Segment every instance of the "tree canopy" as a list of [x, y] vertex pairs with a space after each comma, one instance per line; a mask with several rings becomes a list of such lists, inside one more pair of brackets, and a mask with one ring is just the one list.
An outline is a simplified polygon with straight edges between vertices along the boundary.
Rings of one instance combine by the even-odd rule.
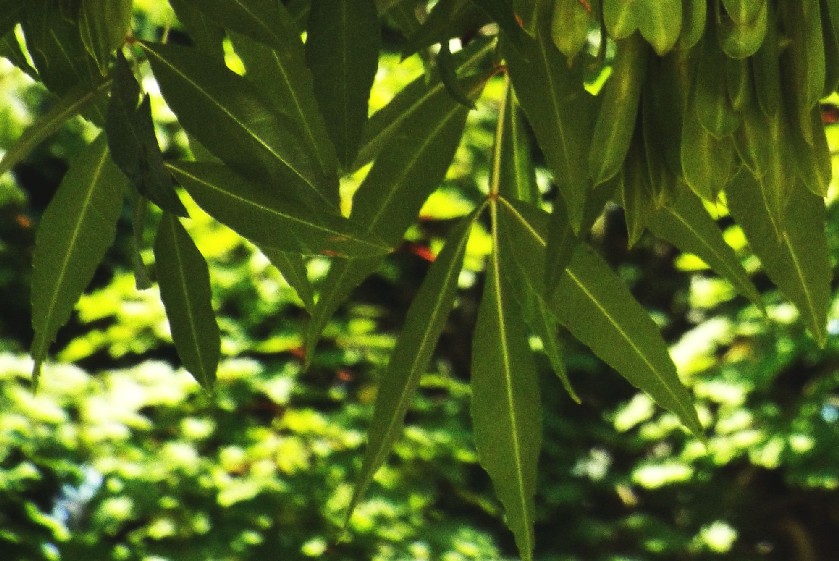
[[[795, 307], [817, 345], [825, 345], [832, 279], [823, 205], [833, 171], [819, 103], [839, 86], [839, 4], [833, 0], [591, 0], [322, 0], [279, 2], [274, 0], [169, 0], [180, 27], [160, 36], [144, 36], [132, 24], [132, 0], [2, 1], [2, 54], [53, 94], [56, 101], [0, 160], [0, 172], [9, 170], [71, 117], [81, 115], [101, 131], [77, 154], [40, 220], [32, 263], [32, 352], [35, 384], [50, 348], [116, 236], [118, 219], [128, 204], [138, 232], [154, 224], [153, 268], [136, 247], [135, 274], [138, 289], [157, 282], [181, 363], [211, 393], [223, 351], [212, 301], [212, 273], [185, 226], [192, 202], [259, 248], [297, 293], [309, 314], [303, 354], [309, 364], [330, 318], [358, 285], [382, 267], [447, 174], [473, 109], [491, 87], [499, 90], [486, 184], [463, 195], [474, 204], [448, 232], [412, 302], [378, 389], [364, 457], [348, 517], [394, 445], [455, 301], [467, 245], [476, 224], [488, 226], [490, 250], [471, 344], [471, 416], [479, 461], [491, 479], [522, 558], [531, 560], [542, 414], [534, 356], [543, 352], [573, 398], [559, 342], [560, 326], [697, 436], [703, 426], [655, 322], [590, 241], [605, 205], [623, 208], [629, 246], [647, 232], [701, 258], [760, 309], [763, 298], [718, 226], [721, 214], [737, 223], [768, 277]], [[395, 44], [403, 57], [421, 56], [426, 71], [371, 115], [369, 98], [381, 58]], [[189, 154], [165, 155], [156, 136], [149, 91], [158, 86], [179, 132], [188, 138]], [[309, 258], [330, 257], [329, 272], [315, 286], [305, 272]], [[537, 163], [550, 171], [549, 188], [537, 178]]]

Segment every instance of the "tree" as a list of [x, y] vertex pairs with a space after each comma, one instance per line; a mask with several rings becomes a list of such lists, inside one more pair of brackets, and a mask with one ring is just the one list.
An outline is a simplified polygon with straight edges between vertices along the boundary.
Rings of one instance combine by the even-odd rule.
[[[327, 320], [360, 282], [380, 267], [444, 177], [457, 148], [470, 109], [491, 80], [501, 80], [504, 93], [498, 115], [487, 190], [451, 231], [413, 302], [380, 387], [353, 503], [354, 507], [400, 433], [406, 410], [456, 297], [458, 276], [473, 223], [488, 220], [492, 247], [472, 347], [472, 417], [479, 456], [494, 485], [523, 558], [532, 558], [533, 499], [541, 440], [540, 400], [529, 337], [534, 334], [572, 396], [556, 338], [560, 325], [699, 436], [703, 428], [654, 322], [586, 239], [607, 201], [623, 207], [631, 245], [647, 230], [699, 256], [760, 307], [761, 298], [707, 209], [725, 208], [740, 225], [768, 275], [796, 306], [816, 342], [824, 345], [831, 276], [822, 202], [831, 176], [830, 155], [821, 124], [819, 100], [839, 83], [839, 3], [762, 0], [587, 1], [583, 0], [441, 0], [430, 8], [416, 0], [308, 2], [170, 0], [190, 44], [134, 36], [130, 0], [40, 0], [28, 3], [6, 2], [4, 54], [60, 98], [0, 162], [4, 172], [71, 116], [81, 113], [103, 131], [76, 158], [41, 220], [34, 257], [32, 316], [35, 383], [48, 349], [114, 238], [116, 222], [127, 198], [139, 227], [162, 211], [154, 243], [155, 273], [180, 359], [201, 385], [212, 389], [220, 353], [207, 265], [181, 223], [187, 213], [180, 197], [189, 196], [208, 213], [258, 246], [294, 287], [312, 315], [306, 335], [306, 358], [310, 361]], [[368, 98], [380, 55], [382, 21], [405, 36], [402, 55], [422, 54], [428, 74], [405, 87], [389, 104], [368, 118]], [[164, 159], [155, 137], [150, 103], [137, 80], [146, 62], [191, 145], [191, 158]], [[312, 287], [305, 274], [305, 259], [315, 254], [334, 258], [325, 282]], [[544, 197], [535, 180], [534, 161], [543, 156], [556, 185], [554, 196]], [[363, 175], [346, 216], [338, 178]], [[224, 44], [230, 44], [244, 67], [239, 73], [225, 59]], [[152, 277], [138, 253], [136, 275], [140, 287]], [[452, 53], [455, 37], [464, 48]]]

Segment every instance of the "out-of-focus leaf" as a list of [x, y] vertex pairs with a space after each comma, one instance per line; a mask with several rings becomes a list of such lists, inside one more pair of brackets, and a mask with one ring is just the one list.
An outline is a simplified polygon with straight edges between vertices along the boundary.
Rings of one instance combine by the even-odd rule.
[[32, 321], [34, 336], [30, 351], [35, 362], [33, 373], [36, 382], [43, 362], [59, 328], [68, 320], [75, 304], [89, 282], [115, 235], [116, 223], [121, 211], [127, 185], [124, 176], [109, 159], [105, 137], [101, 136], [87, 147], [72, 164], [44, 214], [38, 230], [33, 258], [32, 291]]
[[516, 266], [502, 252], [497, 216], [498, 203], [493, 202], [490, 207], [493, 218], [493, 252], [488, 262], [484, 292], [479, 308], [473, 338], [471, 377], [473, 430], [480, 463], [490, 476], [497, 495], [504, 507], [506, 522], [512, 531], [522, 559], [531, 560], [534, 544], [535, 495], [539, 452], [541, 448], [541, 406], [535, 364], [529, 345], [523, 317], [503, 270], [506, 266]]
[[367, 120], [369, 94], [378, 66], [380, 31], [376, 7], [373, 0], [312, 0], [306, 45], [306, 59], [312, 72], [315, 96], [325, 120], [328, 133], [334, 145], [339, 160], [346, 169], [351, 166], [357, 154], [364, 126]]
[[245, 35], [262, 43], [273, 49], [283, 50], [289, 47], [288, 38], [296, 36], [299, 42], [299, 35], [294, 22], [283, 3], [269, 0], [180, 0], [205, 14], [214, 24]]
[[152, 282], [150, 274], [141, 254], [141, 250], [145, 247], [144, 240], [145, 225], [148, 207], [148, 200], [144, 197], [134, 192], [132, 203], [132, 263], [134, 271], [135, 280], [135, 284], [138, 290], [144, 290], [152, 287]]
[[471, 0], [440, 0], [433, 8], [428, 16], [417, 31], [408, 38], [408, 43], [402, 53], [405, 58], [426, 48], [473, 31], [479, 28], [488, 21], [486, 12], [480, 8]]
[[220, 352], [220, 336], [212, 306], [210, 278], [207, 263], [176, 216], [165, 212], [158, 227], [154, 248], [157, 275], [161, 298], [165, 307], [174, 343], [183, 365], [204, 388], [212, 388], [215, 382]]
[[[402, 89], [386, 106], [372, 115], [365, 128], [363, 140], [354, 168], [359, 168], [373, 160], [381, 150], [403, 126], [412, 115], [422, 111], [424, 106], [437, 104], [440, 97], [449, 95], [438, 76], [429, 82], [425, 77], [421, 76]], [[463, 51], [453, 54], [458, 74], [468, 73], [461, 80], [461, 90], [474, 95], [477, 88], [482, 87], [486, 80], [485, 75], [474, 75], [474, 70], [492, 54], [494, 44], [491, 40], [474, 41]]]
[[475, 4], [489, 14], [498, 25], [502, 31], [514, 45], [519, 46], [524, 39], [524, 33], [516, 18], [511, 0], [472, 0]]
[[361, 470], [348, 511], [348, 519], [363, 496], [375, 473], [383, 463], [401, 433], [406, 413], [421, 377], [427, 367], [454, 302], [460, 272], [471, 227], [483, 206], [459, 223], [449, 235], [445, 246], [433, 263], [409, 308], [403, 328], [391, 355], [389, 363], [379, 383], [375, 407], [368, 435], [368, 444]]
[[580, 59], [573, 66], [568, 66], [554, 45], [548, 31], [539, 25], [536, 40], [525, 40], [520, 49], [504, 49], [512, 83], [518, 99], [528, 118], [539, 144], [544, 152], [560, 194], [565, 200], [571, 222], [577, 232], [582, 224], [586, 195], [589, 185], [586, 161], [591, 141], [593, 98], [583, 89], [582, 66]]
[[71, 89], [59, 99], [29, 127], [24, 132], [12, 147], [5, 153], [0, 161], [0, 175], [4, 174], [10, 170], [36, 147], [50, 136], [59, 130], [67, 120], [81, 112], [93, 102], [102, 97], [111, 85], [111, 80], [103, 79], [96, 83], [81, 82]]
[[365, 256], [381, 255], [390, 251], [390, 247], [377, 236], [367, 232], [348, 219], [324, 209], [318, 213], [295, 201], [263, 188], [239, 176], [221, 164], [188, 162], [171, 162], [166, 165], [177, 180], [200, 206], [215, 218], [260, 246], [310, 255]]
[[123, 44], [130, 27], [132, 11], [132, 0], [81, 0], [81, 5], [79, 10], [78, 23], [82, 41], [87, 51], [97, 63], [101, 73], [106, 73], [113, 51]]
[[617, 40], [629, 37], [637, 29], [648, 43], [652, 45], [658, 55], [662, 56], [673, 48], [680, 36], [682, 19], [682, 0], [603, 0], [603, 19], [610, 36]]
[[0, 3], [0, 36], [6, 35], [8, 33], [12, 30], [19, 19], [24, 7], [26, 6], [26, 3], [19, 0], [2, 0]]
[[474, 102], [462, 88], [457, 78], [456, 70], [452, 58], [452, 54], [447, 42], [441, 44], [439, 52], [436, 59], [440, 77], [449, 94], [457, 101], [469, 109], [475, 109], [476, 107]]
[[761, 261], [768, 276], [795, 305], [802, 315], [807, 326], [819, 345], [823, 346], [826, 341], [827, 310], [831, 296], [830, 284], [831, 276], [830, 262], [825, 229], [825, 211], [823, 198], [808, 192], [799, 182], [793, 190], [780, 224], [780, 234], [773, 228], [765, 192], [748, 170], [741, 170], [730, 183], [726, 190], [729, 211], [744, 231], [751, 247]]
[[180, 21], [188, 31], [196, 47], [206, 54], [219, 60], [224, 60], [223, 42], [226, 34], [223, 27], [206, 16], [192, 0], [168, 0]]
[[733, 250], [725, 241], [720, 230], [699, 199], [692, 192], [684, 191], [672, 204], [657, 211], [650, 219], [649, 227], [654, 235], [671, 243], [683, 251], [695, 254], [701, 258], [715, 271], [730, 281], [739, 293], [749, 299], [759, 307], [763, 306], [760, 296]]
[[334, 198], [324, 194], [333, 188], [322, 183], [318, 168], [307, 151], [296, 122], [271, 110], [251, 83], [229, 70], [220, 62], [194, 49], [177, 46], [141, 43], [148, 56], [166, 101], [179, 117], [181, 125], [205, 147], [242, 175], [260, 181], [270, 181], [274, 190], [285, 189], [287, 194], [319, 210], [326, 203], [331, 206]]
[[34, 80], [38, 80], [38, 72], [30, 63], [28, 59], [20, 40], [13, 29], [0, 36], [0, 56], [8, 60]]
[[[453, 158], [463, 132], [468, 110], [444, 92], [432, 102], [421, 104], [408, 115], [385, 146], [354, 197], [351, 220], [387, 243], [395, 246], [415, 219], [425, 200], [440, 185]], [[310, 359], [324, 327], [334, 312], [355, 287], [381, 264], [381, 259], [366, 259], [341, 262], [334, 262], [323, 284], [316, 308], [306, 332], [306, 357]]]
[[314, 293], [314, 289], [308, 278], [306, 266], [304, 258], [299, 254], [281, 251], [273, 248], [260, 248], [263, 253], [282, 275], [285, 280], [295, 291], [303, 303], [304, 307], [309, 313], [313, 312], [315, 304]]
[[111, 157], [141, 194], [156, 204], [162, 209], [180, 216], [187, 216], [187, 212], [174, 190], [174, 183], [164, 168], [163, 157], [156, 139], [151, 113], [149, 96], [145, 95], [138, 107], [138, 99], [140, 88], [121, 51], [117, 58], [112, 90], [107, 112], [105, 125]]
[[[578, 339], [631, 383], [647, 393], [661, 405], [676, 414], [685, 426], [696, 434], [701, 434], [702, 430], [689, 394], [679, 379], [665, 343], [653, 321], [606, 262], [586, 244], [579, 243], [569, 264], [552, 297], [542, 303]], [[549, 217], [543, 211], [522, 203], [509, 201], [501, 206], [510, 234], [517, 248], [514, 257], [523, 271], [523, 277], [534, 283], [532, 289], [536, 294], [543, 294], [543, 288], [538, 281], [544, 274], [543, 267]]]

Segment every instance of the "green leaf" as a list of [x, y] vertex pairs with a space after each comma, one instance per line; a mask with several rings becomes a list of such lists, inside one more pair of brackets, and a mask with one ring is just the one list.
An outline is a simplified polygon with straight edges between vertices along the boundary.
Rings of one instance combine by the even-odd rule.
[[427, 367], [454, 302], [466, 246], [472, 226], [483, 206], [458, 223], [450, 233], [443, 249], [434, 261], [408, 310], [404, 326], [391, 355], [388, 365], [379, 382], [375, 407], [368, 434], [368, 444], [361, 470], [347, 514], [348, 519], [363, 496], [375, 473], [383, 463], [402, 431], [405, 416], [421, 377]]
[[580, 0], [555, 0], [551, 21], [551, 34], [556, 47], [572, 62], [586, 44], [590, 29], [595, 20]]
[[15, 25], [19, 20], [24, 7], [26, 7], [26, 3], [19, 0], [2, 0], [0, 3], [0, 37], [12, 31]]
[[535, 168], [531, 151], [530, 140], [524, 125], [521, 109], [515, 101], [508, 81], [505, 90], [504, 103], [502, 107], [502, 113], [499, 117], [503, 122], [500, 140], [496, 138], [496, 150], [500, 150], [499, 159], [499, 194], [509, 199], [515, 199], [534, 204], [538, 204], [540, 196], [535, 174]]
[[487, 22], [486, 12], [480, 8], [471, 0], [440, 0], [432, 9], [430, 13], [418, 30], [408, 38], [408, 43], [402, 51], [403, 59], [433, 45], [447, 41], [452, 38], [461, 36], [466, 32], [477, 29]]
[[637, 29], [641, 34], [653, 47], [658, 55], [662, 56], [674, 47], [680, 35], [682, 19], [682, 0], [603, 0], [603, 19], [610, 36], [617, 40], [629, 37]]
[[131, 200], [132, 210], [132, 239], [131, 256], [135, 279], [135, 284], [138, 290], [144, 290], [152, 287], [152, 282], [150, 274], [141, 254], [142, 249], [145, 247], [144, 238], [146, 220], [148, 208], [148, 200], [135, 192]]
[[112, 158], [140, 193], [164, 210], [182, 216], [189, 215], [175, 192], [173, 181], [164, 168], [163, 157], [156, 139], [151, 113], [149, 96], [145, 95], [138, 107], [138, 99], [140, 88], [121, 51], [117, 58], [111, 95], [106, 116], [105, 128]]
[[515, 45], [519, 46], [524, 39], [524, 33], [516, 18], [511, 0], [472, 0], [472, 2], [489, 14], [498, 25], [507, 38]]
[[38, 73], [30, 63], [27, 55], [15, 30], [10, 30], [0, 37], [0, 56], [6, 59], [34, 80], [39, 80]]
[[[665, 343], [653, 321], [606, 262], [585, 243], [579, 243], [569, 264], [552, 297], [542, 303], [573, 335], [632, 384], [647, 393], [657, 402], [677, 415], [685, 426], [696, 434], [701, 434], [702, 430], [689, 394], [679, 379]], [[542, 276], [549, 216], [542, 211], [521, 203], [505, 200], [501, 207], [509, 234], [518, 249], [514, 255], [526, 278], [532, 282], [531, 289], [535, 294], [544, 294], [544, 288], [538, 281]]]
[[69, 318], [76, 302], [92, 278], [108, 247], [112, 244], [126, 189], [126, 180], [117, 167], [110, 161], [104, 136], [100, 136], [75, 159], [43, 215], [38, 231], [33, 258], [32, 291], [32, 323], [34, 335], [30, 351], [35, 363], [33, 374], [36, 382], [49, 347], [59, 329]]
[[380, 255], [390, 251], [390, 247], [377, 236], [369, 234], [342, 216], [323, 209], [318, 213], [291, 199], [285, 198], [236, 174], [222, 164], [187, 162], [171, 162], [166, 165], [177, 180], [200, 206], [215, 218], [260, 246], [310, 255], [365, 256]]
[[313, 80], [310, 70], [306, 67], [303, 46], [298, 33], [283, 26], [280, 30], [288, 31], [282, 34], [286, 46], [281, 50], [273, 50], [245, 36], [234, 34], [232, 38], [235, 49], [246, 67], [246, 76], [262, 94], [273, 110], [285, 114], [296, 122], [300, 130], [308, 152], [314, 155], [324, 186], [322, 192], [338, 207], [338, 187], [337, 174], [338, 162], [334, 147], [327, 131], [325, 122], [314, 96]]
[[571, 223], [577, 233], [583, 221], [586, 193], [590, 184], [586, 167], [586, 160], [591, 140], [593, 105], [593, 98], [583, 89], [583, 66], [580, 60], [570, 67], [553, 44], [549, 31], [540, 26], [537, 30], [537, 40], [526, 40], [520, 49], [505, 49], [504, 52], [514, 89], [552, 172], [560, 194], [564, 198]]
[[224, 60], [223, 42], [225, 38], [225, 32], [223, 27], [214, 22], [203, 13], [198, 5], [191, 0], [168, 0], [179, 20], [188, 31], [193, 42], [197, 48], [209, 56], [220, 60]]
[[79, 10], [78, 23], [82, 41], [87, 51], [96, 62], [100, 70], [104, 74], [108, 67], [114, 50], [122, 45], [130, 28], [132, 12], [132, 0], [81, 0], [81, 5]]
[[799, 182], [795, 185], [780, 224], [780, 234], [773, 227], [765, 192], [748, 170], [741, 170], [726, 188], [727, 199], [730, 212], [745, 233], [751, 247], [761, 261], [768, 276], [800, 311], [810, 331], [820, 346], [826, 343], [827, 310], [831, 297], [830, 281], [832, 277], [825, 228], [825, 211], [823, 198], [808, 192]]
[[438, 71], [443, 84], [450, 95], [457, 101], [469, 109], [476, 109], [475, 103], [461, 87], [457, 77], [455, 66], [452, 59], [453, 58], [448, 43], [445, 42], [440, 45], [440, 50], [436, 59]]
[[380, 35], [377, 10], [373, 0], [313, 0], [309, 16], [308, 34], [306, 44], [306, 59], [313, 75], [315, 96], [326, 122], [327, 130], [336, 150], [340, 162], [347, 168], [351, 166], [357, 154], [368, 112], [368, 101], [371, 87], [377, 70]]
[[319, 210], [325, 203], [332, 206], [330, 196], [323, 194], [331, 188], [324, 183], [311, 155], [306, 150], [302, 135], [294, 121], [271, 110], [250, 82], [232, 72], [220, 62], [194, 49], [179, 46], [139, 43], [147, 54], [166, 101], [178, 116], [181, 125], [212, 153], [244, 176], [259, 181], [269, 181], [275, 190], [285, 189], [287, 194]]
[[181, 0], [204, 13], [211, 21], [220, 26], [242, 34], [262, 43], [271, 48], [280, 51], [287, 49], [289, 45], [289, 39], [293, 37], [299, 42], [300, 38], [294, 21], [289, 14], [284, 4], [271, 0]]
[[161, 298], [165, 307], [174, 343], [183, 365], [204, 388], [211, 388], [215, 382], [220, 353], [220, 336], [211, 301], [211, 287], [207, 263], [176, 216], [165, 212], [158, 227], [154, 248], [157, 275]]
[[303, 303], [304, 307], [309, 313], [313, 312], [315, 306], [314, 289], [308, 278], [304, 257], [299, 254], [281, 251], [273, 248], [259, 248], [263, 253], [282, 275], [285, 280], [295, 291]]
[[763, 304], [759, 293], [751, 281], [733, 250], [725, 241], [721, 232], [699, 198], [690, 192], [685, 191], [670, 205], [657, 211], [651, 218], [648, 226], [654, 235], [671, 243], [682, 251], [696, 254], [716, 272], [729, 280], [737, 291], [761, 308]]
[[[468, 110], [450, 97], [445, 91], [432, 102], [421, 104], [405, 118], [392, 140], [384, 146], [373, 166], [354, 196], [351, 220], [394, 247], [399, 242], [408, 228], [415, 220], [424, 202], [443, 180], [462, 136]], [[306, 357], [310, 359], [322, 331], [331, 316], [352, 290], [381, 265], [382, 259], [365, 259], [333, 263], [325, 281], [306, 334]]]
[[534, 545], [535, 493], [542, 433], [541, 420], [541, 405], [535, 365], [521, 311], [502, 270], [507, 265], [501, 252], [497, 215], [497, 203], [492, 203], [490, 208], [493, 219], [493, 252], [488, 263], [484, 292], [479, 308], [473, 338], [471, 380], [472, 395], [471, 408], [475, 441], [480, 463], [490, 476], [497, 496], [504, 507], [506, 522], [513, 533], [522, 559], [531, 561]]
[[[363, 141], [353, 168], [357, 169], [373, 160], [386, 144], [394, 141], [394, 135], [404, 130], [404, 123], [413, 115], [424, 111], [424, 107], [440, 104], [440, 98], [449, 95], [442, 81], [435, 75], [430, 82], [425, 76], [419, 77], [401, 90], [390, 102], [371, 117], [365, 128]], [[491, 56], [495, 43], [489, 40], [476, 40], [465, 49], [453, 55], [459, 73], [469, 73], [461, 79], [461, 89], [473, 96], [482, 88], [491, 69], [489, 66], [485, 75], [474, 74], [475, 69]]]
[[5, 153], [0, 161], [0, 175], [4, 174], [10, 170], [42, 142], [60, 129], [68, 119], [78, 114], [95, 101], [103, 97], [111, 84], [110, 79], [102, 79], [96, 83], [82, 82], [69, 90], [61, 97], [31, 125], [27, 128], [12, 147]]

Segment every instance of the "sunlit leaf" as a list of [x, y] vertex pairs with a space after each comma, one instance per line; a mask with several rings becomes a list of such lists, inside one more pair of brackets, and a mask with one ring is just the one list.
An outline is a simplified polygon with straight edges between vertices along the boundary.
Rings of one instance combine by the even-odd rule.
[[729, 210], [737, 222], [743, 229], [751, 247], [762, 263], [767, 274], [786, 296], [799, 310], [812, 335], [821, 346], [826, 342], [827, 310], [831, 296], [830, 282], [832, 277], [825, 227], [825, 211], [823, 198], [809, 192], [799, 182], [793, 190], [780, 225], [781, 231], [780, 236], [773, 228], [764, 191], [748, 170], [741, 170], [726, 189]]
[[122, 45], [130, 28], [133, 0], [81, 0], [78, 19], [78, 25], [82, 40], [87, 51], [93, 58], [104, 75], [115, 49]]
[[368, 233], [347, 219], [326, 209], [316, 212], [292, 199], [284, 198], [274, 191], [268, 190], [239, 176], [221, 164], [188, 162], [171, 162], [166, 165], [177, 180], [200, 206], [218, 220], [260, 246], [310, 255], [322, 254], [342, 256], [367, 256], [385, 254], [391, 248], [377, 236]]
[[522, 559], [531, 560], [534, 544], [535, 495], [539, 452], [541, 448], [541, 405], [533, 355], [530, 349], [521, 310], [502, 271], [504, 265], [497, 219], [497, 202], [490, 206], [493, 217], [493, 252], [487, 265], [487, 274], [473, 337], [471, 380], [472, 395], [471, 408], [475, 441], [480, 463], [490, 476], [496, 493], [504, 507], [506, 522], [513, 532]]
[[330, 198], [323, 192], [327, 187], [321, 184], [321, 175], [302, 141], [302, 135], [294, 121], [270, 109], [251, 83], [228, 69], [220, 62], [192, 48], [168, 45], [142, 43], [166, 101], [176, 113], [182, 126], [205, 147], [244, 176], [261, 181], [271, 181], [274, 191], [284, 190], [286, 195], [295, 197], [316, 209], [325, 203], [331, 206]]
[[212, 306], [210, 281], [207, 263], [176, 216], [165, 212], [158, 227], [154, 248], [157, 274], [161, 298], [165, 306], [173, 340], [183, 365], [204, 388], [211, 388], [215, 382], [220, 352], [220, 336]]
[[367, 119], [369, 93], [377, 70], [380, 35], [377, 11], [373, 0], [313, 0], [309, 16], [308, 33], [306, 44], [306, 58], [314, 79], [314, 92], [339, 159], [345, 168], [349, 168], [356, 157], [364, 125]]
[[30, 351], [35, 362], [33, 373], [36, 381], [49, 347], [60, 327], [66, 323], [76, 302], [92, 278], [96, 269], [114, 238], [117, 219], [120, 214], [127, 186], [126, 178], [110, 160], [104, 135], [100, 137], [86, 148], [72, 164], [42, 218], [38, 231], [33, 258], [32, 291], [32, 323], [34, 335]]
[[407, 313], [406, 320], [387, 367], [379, 382], [375, 407], [368, 435], [368, 444], [361, 471], [348, 512], [349, 517], [367, 489], [375, 473], [383, 463], [402, 431], [405, 415], [413, 397], [421, 376], [425, 372], [454, 302], [460, 272], [471, 227], [480, 212], [476, 211], [459, 223], [449, 235], [446, 244], [430, 268]]

